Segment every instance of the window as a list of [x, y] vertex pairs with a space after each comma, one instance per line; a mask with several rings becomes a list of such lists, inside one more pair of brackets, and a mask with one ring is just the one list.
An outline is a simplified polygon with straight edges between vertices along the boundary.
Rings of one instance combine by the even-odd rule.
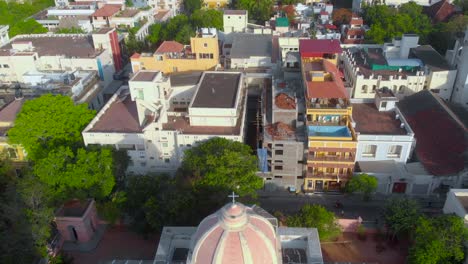
[[146, 165], [146, 162], [142, 162], [139, 164], [143, 167], [147, 166]]
[[7, 64], [3, 64], [3, 68], [9, 68], [9, 65]]
[[392, 145], [394, 146], [390, 146], [387, 153], [387, 157], [390, 158], [399, 158], [401, 154], [402, 148], [402, 146], [398, 145]]
[[205, 48], [209, 46], [208, 45], [207, 43], [204, 43], [204, 46]]
[[326, 168], [326, 172], [329, 173], [334, 173], [335, 169], [333, 168]]
[[399, 88], [398, 92], [401, 94], [405, 92], [405, 88], [407, 88], [403, 85], [402, 84]]
[[280, 176], [274, 176], [274, 178], [277, 178], [280, 179], [284, 177]]
[[368, 91], [368, 86], [367, 85], [363, 85], [361, 89], [361, 93], [367, 93]]
[[191, 147], [191, 144], [187, 144], [186, 147]]
[[230, 16], [226, 17], [229, 19], [230, 19]]
[[375, 145], [365, 145], [363, 150], [362, 155], [364, 157], [375, 157], [376, 151], [377, 146]]
[[376, 84], [375, 86], [374, 84], [372, 87], [372, 93], [375, 93], [377, 88]]
[[312, 181], [308, 181], [307, 186], [308, 188], [312, 188]]
[[118, 144], [118, 148], [124, 150], [134, 150], [136, 149], [134, 144]]
[[168, 143], [167, 142], [163, 142], [165, 143], [162, 143], [162, 147], [167, 148], [168, 147]]
[[142, 144], [138, 144], [137, 146], [136, 144], [136, 149], [142, 151], [140, 150], [145, 150], [145, 146]]
[[284, 161], [280, 160], [276, 160], [273, 162], [278, 163], [282, 163]]
[[164, 161], [166, 163], [170, 163], [170, 159], [169, 158], [165, 158]]
[[275, 155], [283, 155], [283, 150], [275, 150]]
[[144, 100], [144, 94], [143, 90], [138, 90], [138, 99]]
[[278, 165], [273, 167], [275, 168], [273, 169], [278, 170], [283, 170], [283, 166], [282, 165]]
[[285, 145], [281, 144], [275, 144], [275, 147], [283, 147]]
[[380, 108], [386, 108], [387, 106], [387, 102], [381, 102]]
[[157, 57], [157, 61], [163, 61], [163, 56], [162, 55], [158, 55]]
[[15, 159], [17, 158], [17, 154], [16, 149], [12, 148], [8, 148], [8, 153], [10, 158]]

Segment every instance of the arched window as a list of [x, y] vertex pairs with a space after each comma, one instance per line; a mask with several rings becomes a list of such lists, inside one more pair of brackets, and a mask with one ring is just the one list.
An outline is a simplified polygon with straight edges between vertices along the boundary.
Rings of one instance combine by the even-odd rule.
[[406, 86], [402, 85], [398, 88], [400, 89], [397, 91], [401, 94], [405, 92]]

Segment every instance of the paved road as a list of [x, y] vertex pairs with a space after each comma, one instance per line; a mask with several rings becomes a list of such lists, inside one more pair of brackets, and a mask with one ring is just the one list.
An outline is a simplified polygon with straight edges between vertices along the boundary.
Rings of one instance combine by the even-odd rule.
[[[259, 195], [260, 206], [270, 212], [278, 210], [284, 213], [289, 214], [297, 212], [304, 204], [319, 204], [336, 213], [338, 217], [349, 218], [357, 218], [360, 216], [364, 221], [371, 222], [375, 222], [375, 219], [380, 217], [380, 213], [386, 200], [390, 198], [389, 196], [376, 196], [370, 201], [364, 202], [359, 195], [337, 194], [316, 194], [308, 195], [298, 194], [300, 195], [289, 194], [285, 192], [261, 192]], [[436, 198], [425, 198], [423, 199], [418, 199], [423, 209], [427, 210], [439, 210], [443, 205], [442, 201], [437, 201]], [[335, 204], [338, 199], [343, 205], [343, 209], [339, 209], [335, 208]], [[428, 209], [428, 201], [432, 201], [430, 209]], [[343, 210], [344, 215], [341, 214]]]

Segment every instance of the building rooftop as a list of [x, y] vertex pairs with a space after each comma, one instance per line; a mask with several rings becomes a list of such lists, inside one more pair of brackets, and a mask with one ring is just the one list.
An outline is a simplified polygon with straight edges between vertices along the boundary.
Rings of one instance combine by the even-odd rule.
[[171, 73], [173, 74], [169, 75], [171, 86], [178, 86], [195, 85], [198, 83], [203, 73], [204, 72], [196, 71], [192, 71], [194, 72], [175, 73]]
[[427, 171], [434, 175], [452, 175], [457, 173], [464, 169], [465, 160], [464, 155], [468, 147], [466, 137], [467, 128], [463, 124], [449, 109], [440, 98], [438, 98], [429, 91], [425, 90], [406, 97], [397, 103], [397, 105], [414, 132], [417, 142], [415, 151], [419, 160], [425, 167]]
[[443, 0], [437, 2], [430, 6], [426, 7], [424, 7], [423, 12], [429, 16], [435, 24], [436, 23], [441, 22], [445, 22], [449, 19], [455, 14], [457, 13], [456, 7], [448, 1], [447, 0]]
[[24, 99], [16, 99], [8, 104], [2, 108], [0, 108], [0, 126], [3, 126], [3, 124], [10, 126], [15, 120], [17, 115], [21, 109], [22, 106], [24, 102]]
[[14, 38], [13, 41], [5, 45], [0, 48], [0, 55], [6, 56], [25, 53], [23, 52], [15, 51], [12, 47], [12, 43], [21, 42], [31, 42], [33, 47], [33, 51], [38, 53], [41, 56], [50, 56], [63, 55], [68, 57], [91, 58], [95, 57], [101, 53], [101, 51], [96, 51], [93, 45], [92, 39], [90, 36], [82, 35], [49, 35], [43, 34], [45, 35], [25, 36], [19, 36]]
[[131, 79], [131, 81], [147, 82], [151, 82], [155, 79], [159, 72], [155, 71], [138, 71]]
[[275, 96], [275, 104], [278, 108], [283, 109], [290, 109], [288, 110], [296, 109], [296, 103], [294, 98], [285, 93], [281, 92]]
[[141, 11], [138, 9], [127, 9], [129, 8], [123, 10], [115, 16], [119, 17], [133, 17], [139, 13]]
[[468, 196], [456, 195], [456, 192], [455, 195], [457, 199], [460, 203], [460, 206], [461, 204], [467, 213], [468, 211]]
[[245, 34], [239, 33], [234, 35], [230, 58], [239, 58], [262, 57], [272, 57], [272, 39], [271, 35], [251, 34]]
[[56, 214], [57, 217], [81, 217], [85, 213], [92, 201], [93, 200], [88, 200], [83, 202], [79, 200], [73, 200], [66, 202], [62, 207]]
[[170, 13], [169, 12], [169, 10], [159, 10], [154, 16], [155, 20], [160, 21], [165, 18], [166, 14]]
[[163, 53], [178, 52], [182, 52], [184, 48], [184, 45], [175, 41], [164, 41], [158, 48], [155, 52], [156, 53]]
[[[343, 99], [348, 98], [347, 92], [344, 87], [344, 85], [340, 77], [338, 70], [334, 64], [326, 60], [322, 60], [322, 62], [317, 64], [313, 62], [312, 63], [306, 62], [302, 65], [305, 76], [305, 80], [307, 87], [306, 95], [309, 99], [316, 98], [341, 98]], [[331, 74], [331, 80], [319, 81], [312, 81], [310, 71], [321, 71], [322, 69], [327, 73]]]
[[425, 66], [428, 66], [431, 70], [436, 71], [441, 71], [452, 70], [453, 68], [448, 63], [442, 55], [434, 49], [433, 48], [432, 46], [428, 45], [422, 45], [417, 47], [410, 50], [410, 56], [415, 57], [421, 60]]
[[88, 132], [99, 132], [122, 133], [142, 133], [142, 128], [139, 124], [136, 102], [132, 101], [129, 94], [128, 96], [116, 97], [114, 101], [107, 103], [110, 104], [107, 109], [105, 106], [101, 111], [105, 111], [99, 119], [91, 128]]
[[274, 140], [296, 139], [296, 129], [289, 125], [281, 122], [278, 122], [273, 124], [269, 124], [265, 126], [265, 132]]
[[245, 10], [224, 10], [224, 14], [227, 15], [246, 15], [247, 13], [247, 11]]
[[107, 4], [103, 6], [95, 11], [91, 16], [94, 17], [110, 17], [118, 13], [122, 7], [122, 5], [116, 4]]
[[186, 134], [207, 135], [240, 135], [241, 128], [242, 122], [242, 115], [240, 115], [238, 119], [235, 127], [208, 126], [191, 126], [188, 118], [180, 116], [168, 116], [168, 122], [163, 124], [163, 130], [179, 131]]
[[332, 40], [324, 39], [320, 40], [316, 39], [299, 39], [299, 50], [302, 57], [321, 56], [324, 54], [340, 54], [342, 51], [339, 40]]
[[401, 121], [395, 118], [395, 112], [391, 111], [385, 111], [379, 112], [375, 105], [376, 104], [364, 103], [359, 104], [352, 104], [353, 110], [353, 118], [356, 123], [355, 131], [362, 134], [383, 135], [406, 135], [407, 131], [403, 128], [400, 127]]
[[203, 75], [200, 83], [190, 107], [217, 108], [231, 108], [235, 107], [239, 87], [239, 83], [241, 79], [241, 73], [210, 72], [205, 72]]

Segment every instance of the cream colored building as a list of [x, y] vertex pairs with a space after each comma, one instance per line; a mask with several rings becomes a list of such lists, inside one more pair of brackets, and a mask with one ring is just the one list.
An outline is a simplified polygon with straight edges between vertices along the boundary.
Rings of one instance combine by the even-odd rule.
[[248, 11], [246, 10], [225, 10], [223, 16], [223, 23], [224, 33], [229, 34], [227, 33], [238, 32], [244, 32], [247, 30], [248, 18]]
[[174, 172], [180, 165], [184, 150], [189, 148], [201, 141], [215, 137], [221, 137], [240, 142], [244, 142], [244, 130], [246, 99], [243, 76], [241, 73], [229, 72], [220, 72], [188, 73], [166, 76], [157, 71], [138, 71], [129, 82], [129, 87], [122, 87], [109, 101], [85, 129], [82, 133], [86, 145], [111, 145], [118, 149], [125, 149], [132, 160], [128, 169], [129, 173], [164, 172]]
[[87, 35], [77, 35], [61, 34], [53, 35], [47, 34], [25, 35], [16, 36], [7, 44], [0, 47], [0, 83], [5, 83], [24, 82], [24, 75], [29, 72], [54, 71], [96, 70], [105, 87], [113, 80], [113, 75], [115, 71], [113, 53], [109, 44], [107, 31], [94, 33], [91, 37]]
[[394, 39], [391, 43], [387, 43], [382, 46], [368, 46], [352, 45], [347, 47], [340, 56], [341, 65], [344, 76], [347, 82], [347, 88], [351, 92], [352, 98], [374, 98], [376, 90], [386, 87], [393, 91], [398, 98], [401, 98], [423, 90], [429, 90], [437, 94], [443, 99], [448, 101], [452, 92], [457, 70], [449, 65], [441, 55], [430, 46], [426, 45], [421, 46], [417, 45], [419, 37], [411, 34], [406, 34], [400, 39]]

